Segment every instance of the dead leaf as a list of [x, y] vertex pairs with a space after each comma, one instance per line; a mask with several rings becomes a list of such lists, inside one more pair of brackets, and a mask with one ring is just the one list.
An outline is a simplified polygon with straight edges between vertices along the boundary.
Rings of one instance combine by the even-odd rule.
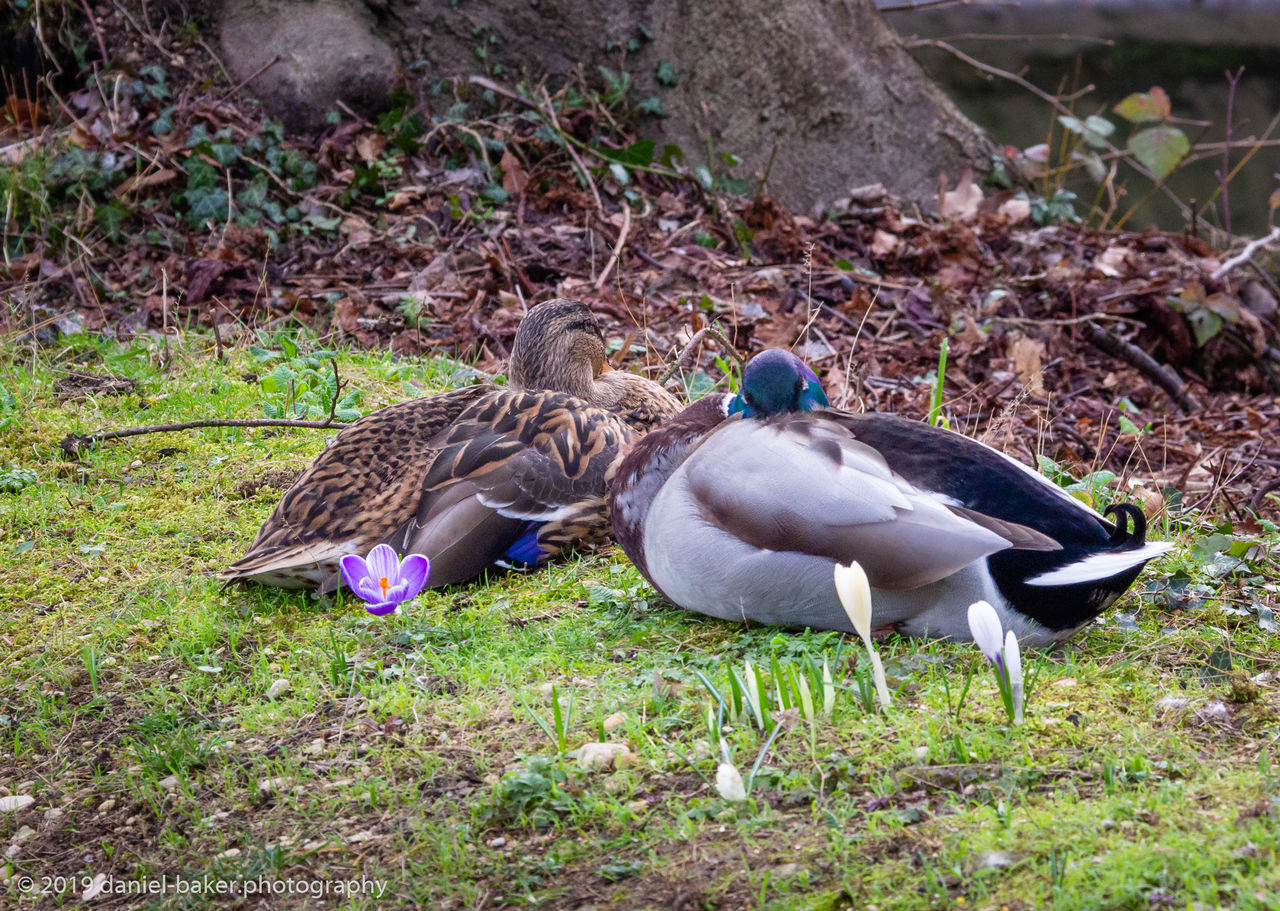
[[178, 175], [175, 170], [166, 168], [154, 172], [130, 176], [123, 181], [114, 189], [113, 194], [119, 198], [130, 192], [164, 184], [174, 179]]
[[528, 179], [519, 160], [510, 150], [505, 149], [499, 164], [503, 174], [502, 186], [505, 191], [514, 196], [519, 196], [523, 194]]
[[955, 190], [944, 192], [940, 213], [942, 218], [952, 220], [968, 220], [976, 217], [983, 196], [981, 188], [971, 180], [962, 180]]
[[895, 235], [877, 228], [874, 233], [871, 251], [876, 257], [886, 257], [896, 252], [901, 240]]
[[1014, 197], [1007, 200], [999, 206], [998, 213], [1006, 218], [1009, 224], [1017, 224], [1028, 219], [1031, 213], [1030, 202], [1026, 199]]
[[387, 148], [387, 141], [385, 136], [379, 133], [366, 133], [357, 138], [355, 146], [357, 152], [366, 164], [372, 163], [378, 159]]
[[1019, 336], [1011, 345], [1010, 356], [1014, 362], [1015, 371], [1020, 381], [1029, 394], [1040, 396], [1044, 395], [1042, 358], [1045, 348], [1043, 343], [1025, 336]]
[[1128, 248], [1121, 245], [1116, 244], [1108, 247], [1092, 262], [1092, 268], [1104, 276], [1109, 277], [1118, 277], [1128, 270]]

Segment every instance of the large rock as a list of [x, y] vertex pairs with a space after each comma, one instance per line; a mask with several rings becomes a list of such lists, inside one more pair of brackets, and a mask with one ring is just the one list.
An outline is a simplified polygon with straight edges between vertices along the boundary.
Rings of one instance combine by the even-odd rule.
[[373, 113], [385, 106], [394, 82], [397, 62], [393, 49], [374, 33], [375, 22], [367, 6], [350, 0], [225, 0], [221, 18], [221, 49], [230, 72], [237, 80], [248, 80], [249, 89], [262, 101], [268, 112], [292, 129], [308, 129], [322, 125], [324, 116], [339, 100], [358, 112]]

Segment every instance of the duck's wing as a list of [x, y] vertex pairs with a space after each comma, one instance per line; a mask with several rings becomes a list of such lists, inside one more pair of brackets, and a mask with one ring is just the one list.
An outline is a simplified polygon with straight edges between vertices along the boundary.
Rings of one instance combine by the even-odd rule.
[[886, 589], [913, 588], [943, 579], [978, 559], [1013, 546], [1049, 549], [1058, 546], [1049, 538], [1023, 526], [967, 511], [946, 498], [915, 487], [893, 472], [878, 451], [855, 438], [844, 426], [817, 413], [788, 415], [768, 421], [730, 421], [708, 436], [685, 465], [689, 493], [703, 517], [748, 545], [763, 550], [806, 553], [846, 563], [855, 559], [864, 567], [873, 586]]
[[316, 587], [335, 580], [338, 558], [347, 553], [364, 553], [387, 536], [417, 508], [425, 476], [431, 467], [437, 447], [433, 441], [470, 405], [495, 391], [493, 386], [475, 385], [392, 405], [370, 414], [337, 434], [285, 494], [259, 531], [247, 553], [220, 574], [227, 581], [252, 580], [287, 588]]
[[424, 553], [433, 561], [429, 584], [434, 587], [469, 580], [500, 558], [531, 564], [551, 556], [569, 544], [603, 539], [609, 531], [605, 499], [607, 481], [632, 438], [632, 433], [616, 416], [561, 393], [506, 393], [489, 396], [468, 409], [435, 441], [438, 450], [423, 481], [415, 511], [385, 539], [401, 553]]

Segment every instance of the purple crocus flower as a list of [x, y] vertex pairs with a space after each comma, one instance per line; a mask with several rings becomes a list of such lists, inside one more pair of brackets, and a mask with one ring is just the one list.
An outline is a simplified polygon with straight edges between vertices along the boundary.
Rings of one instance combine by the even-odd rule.
[[373, 615], [381, 616], [394, 612], [400, 603], [414, 598], [424, 587], [430, 571], [430, 561], [425, 555], [408, 553], [401, 561], [394, 549], [386, 544], [378, 544], [370, 552], [366, 559], [354, 554], [341, 557], [340, 563], [343, 579], [348, 587], [367, 602], [366, 610]]

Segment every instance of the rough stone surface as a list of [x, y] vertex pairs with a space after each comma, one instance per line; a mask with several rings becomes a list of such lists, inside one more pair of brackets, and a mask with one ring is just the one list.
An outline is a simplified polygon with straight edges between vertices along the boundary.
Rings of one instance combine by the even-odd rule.
[[397, 58], [389, 45], [374, 33], [375, 21], [367, 6], [354, 0], [225, 0], [219, 20], [222, 56], [234, 79], [249, 80], [248, 89], [261, 100], [271, 115], [282, 119], [290, 129], [308, 129], [323, 125], [324, 115], [340, 101], [364, 115], [374, 114], [386, 105], [396, 72]]
[[543, 0], [537, 3], [474, 0], [458, 5], [391, 0], [392, 15], [404, 25], [392, 37], [406, 60], [411, 53], [425, 58], [439, 75], [473, 74], [478, 68], [475, 45], [484, 43], [486, 67], [502, 64], [504, 82], [547, 74], [553, 87], [579, 70], [594, 78], [600, 64], [631, 75], [633, 101], [659, 97], [666, 117], [646, 117], [641, 130], [660, 144], [677, 144], [690, 166], [707, 162], [714, 174], [725, 169], [721, 153], [736, 153], [744, 162], [734, 171], [755, 189], [754, 175], [768, 173], [766, 190], [798, 209], [827, 204], [870, 182], [879, 181], [894, 194], [934, 208], [940, 171], [954, 188], [966, 163], [983, 172], [994, 148], [979, 128], [964, 118], [920, 68], [868, 0], [789, 0], [741, 0], [695, 3], [690, 0]]
[[741, 0], [694, 3], [690, 0], [470, 0], [463, 4], [396, 0], [224, 0], [222, 47], [233, 76], [244, 80], [278, 54], [281, 59], [249, 84], [276, 115], [313, 125], [338, 97], [367, 117], [385, 100], [395, 62], [386, 42], [374, 34], [375, 24], [383, 27], [402, 64], [425, 60], [427, 79], [495, 74], [504, 84], [546, 76], [553, 90], [580, 72], [598, 84], [600, 65], [631, 76], [633, 102], [657, 96], [665, 116], [645, 116], [641, 132], [658, 143], [679, 146], [689, 167], [707, 163], [714, 175], [727, 172], [722, 154], [733, 153], [743, 160], [733, 171], [755, 192], [757, 176], [767, 175], [765, 189], [793, 208], [822, 207], [875, 180], [896, 195], [934, 208], [940, 173], [955, 187], [966, 165], [983, 172], [995, 147], [926, 76], [868, 0], [790, 0]]

